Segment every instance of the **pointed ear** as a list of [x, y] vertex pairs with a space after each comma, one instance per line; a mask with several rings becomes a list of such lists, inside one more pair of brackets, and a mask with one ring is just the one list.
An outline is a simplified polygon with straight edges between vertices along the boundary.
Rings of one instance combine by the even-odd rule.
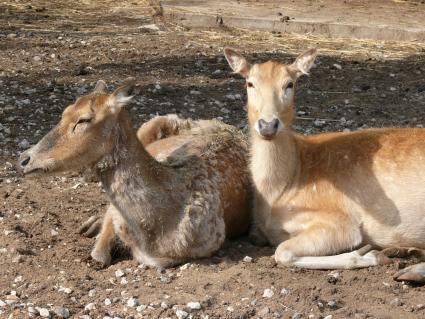
[[315, 59], [317, 55], [317, 49], [313, 48], [304, 52], [296, 58], [295, 62], [291, 65], [291, 68], [296, 72], [297, 76], [298, 77], [304, 74], [308, 75], [310, 70], [314, 63]]
[[234, 50], [230, 48], [225, 48], [224, 50], [224, 54], [227, 60], [229, 65], [234, 72], [234, 73], [238, 73], [244, 77], [247, 77], [251, 66], [247, 61], [241, 54]]
[[107, 93], [107, 86], [104, 80], [99, 80], [96, 84], [94, 89], [92, 93], [97, 94], [103, 94]]
[[140, 86], [136, 84], [135, 79], [133, 78], [129, 78], [124, 81], [123, 85], [116, 89], [109, 97], [109, 104], [114, 114], [118, 112], [122, 109], [121, 108], [130, 102], [134, 96], [140, 92]]

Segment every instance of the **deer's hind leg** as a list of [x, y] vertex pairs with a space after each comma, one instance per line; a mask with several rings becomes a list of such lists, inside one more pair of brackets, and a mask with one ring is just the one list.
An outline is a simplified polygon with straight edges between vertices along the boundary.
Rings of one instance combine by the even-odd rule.
[[[352, 249], [359, 246], [362, 242], [361, 230], [349, 223], [344, 224], [339, 222], [338, 226], [331, 223], [316, 223], [293, 237], [281, 243], [277, 248], [275, 255], [276, 262], [286, 265], [310, 269], [352, 269], [373, 266], [380, 264], [386, 263], [390, 260], [385, 256], [376, 251], [371, 250], [372, 246], [368, 245], [356, 251], [351, 251]], [[337, 254], [345, 251], [350, 251], [352, 252]]]
[[110, 265], [111, 261], [111, 251], [114, 245], [115, 241], [115, 233], [113, 221], [114, 215], [118, 213], [115, 207], [111, 204], [108, 208], [103, 219], [101, 230], [97, 237], [95, 245], [91, 253], [91, 257], [95, 260], [101, 263], [105, 266]]

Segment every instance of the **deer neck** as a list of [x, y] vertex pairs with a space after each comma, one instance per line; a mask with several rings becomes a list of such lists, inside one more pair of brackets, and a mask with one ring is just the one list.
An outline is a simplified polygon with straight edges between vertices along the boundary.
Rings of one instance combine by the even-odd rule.
[[268, 141], [259, 137], [256, 132], [251, 132], [251, 171], [256, 190], [260, 195], [270, 203], [278, 199], [284, 192], [289, 190], [294, 183], [299, 167], [298, 153], [295, 138], [290, 129], [282, 131], [275, 139]]
[[139, 141], [128, 117], [125, 111], [121, 111], [118, 123], [114, 130], [115, 144], [111, 152], [98, 163], [98, 173], [104, 188], [114, 206], [118, 209], [129, 224], [137, 225], [148, 230], [154, 231], [165, 220], [172, 222], [173, 216], [167, 215], [178, 210], [179, 201], [177, 197], [179, 188], [174, 171], [170, 168], [158, 162], [150, 155]]

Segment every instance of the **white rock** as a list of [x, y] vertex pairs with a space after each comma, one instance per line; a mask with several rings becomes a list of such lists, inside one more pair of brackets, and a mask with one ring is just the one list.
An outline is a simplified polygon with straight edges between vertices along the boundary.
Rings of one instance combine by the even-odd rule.
[[90, 298], [91, 297], [94, 297], [96, 293], [96, 290], [95, 289], [91, 289], [88, 294]]
[[231, 306], [229, 306], [225, 309], [229, 312], [233, 312], [234, 310], [235, 309]]
[[95, 303], [90, 303], [86, 305], [84, 309], [88, 311], [90, 311], [96, 309], [96, 307]]
[[192, 90], [190, 92], [191, 95], [201, 95], [201, 92], [200, 91]]
[[332, 319], [333, 317], [333, 315], [328, 315], [323, 318], [324, 319]]
[[148, 307], [145, 305], [141, 305], [137, 307], [136, 306], [136, 311], [139, 312], [145, 311], [144, 310]]
[[7, 304], [2, 300], [0, 298], [0, 306], [1, 308], [6, 307]]
[[200, 310], [201, 308], [201, 304], [198, 302], [188, 302], [187, 305], [187, 307], [193, 310]]
[[51, 232], [51, 236], [57, 236], [59, 234], [56, 230], [52, 229]]
[[332, 65], [337, 69], [340, 70], [342, 69], [342, 66], [339, 64], [336, 63]]
[[249, 256], [245, 256], [243, 259], [243, 261], [247, 263], [251, 263], [253, 259], [253, 258]]
[[187, 263], [183, 265], [178, 269], [182, 270], [185, 270], [189, 268], [191, 265], [191, 263]]
[[126, 278], [124, 277], [122, 277], [120, 282], [122, 285], [126, 285], [128, 282]]
[[33, 307], [33, 306], [29, 306], [27, 309], [30, 314], [35, 314], [39, 312]]
[[45, 318], [49, 318], [50, 316], [49, 310], [45, 308], [36, 308], [38, 311], [40, 316]]
[[133, 308], [134, 308], [140, 305], [140, 303], [138, 299], [134, 298], [130, 298], [127, 302], [127, 306]]
[[271, 289], [265, 289], [263, 295], [264, 298], [272, 298], [274, 294], [273, 290]]
[[177, 311], [176, 309], [176, 315], [178, 319], [185, 319], [187, 318], [189, 314], [186, 312], [182, 310], [178, 309]]
[[35, 56], [34, 55], [33, 60], [37, 62], [41, 61], [41, 57], [39, 56]]
[[20, 275], [21, 276], [17, 276], [14, 280], [15, 283], [18, 283], [23, 281], [23, 277]]
[[104, 301], [104, 303], [107, 307], [108, 306], [112, 304], [112, 301], [108, 298], [107, 297]]
[[169, 306], [166, 302], [162, 301], [160, 305], [161, 308], [164, 309], [168, 309], [169, 307]]
[[126, 274], [120, 269], [119, 269], [115, 271], [115, 275], [117, 278], [122, 277]]
[[289, 290], [285, 289], [287, 288], [282, 288], [282, 289], [280, 293], [282, 295], [288, 295], [289, 294]]
[[73, 290], [70, 288], [64, 288], [63, 292], [64, 290], [64, 293], [69, 294], [71, 294]]

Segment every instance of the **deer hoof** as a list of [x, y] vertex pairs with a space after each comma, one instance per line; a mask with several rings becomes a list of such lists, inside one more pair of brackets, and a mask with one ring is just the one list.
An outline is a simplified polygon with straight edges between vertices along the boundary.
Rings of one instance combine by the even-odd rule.
[[93, 250], [90, 255], [91, 255], [92, 259], [100, 263], [104, 267], [106, 267], [110, 265], [111, 261], [111, 255], [107, 252], [103, 251]]
[[405, 268], [396, 273], [393, 277], [394, 280], [399, 281], [406, 281], [419, 284], [425, 284], [425, 263], [418, 263], [420, 264], [413, 265]]

